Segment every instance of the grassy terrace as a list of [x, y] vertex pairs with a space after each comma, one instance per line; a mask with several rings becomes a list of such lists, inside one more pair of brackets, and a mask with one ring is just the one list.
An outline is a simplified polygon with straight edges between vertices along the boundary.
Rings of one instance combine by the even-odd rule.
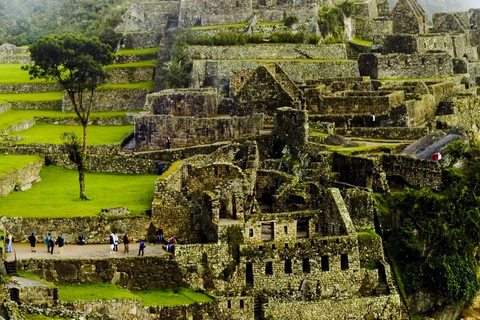
[[145, 67], [155, 67], [157, 63], [157, 61], [155, 60], [144, 60], [146, 61], [141, 61], [128, 63], [120, 64], [115, 64], [109, 65], [105, 67], [106, 69], [121, 68], [126, 68]]
[[97, 216], [103, 208], [124, 207], [128, 208], [132, 215], [139, 216], [150, 210], [154, 194], [154, 182], [157, 177], [156, 175], [124, 175], [90, 172], [86, 173], [86, 191], [89, 201], [79, 201], [78, 172], [74, 170], [69, 170], [53, 166], [45, 166], [40, 173], [42, 181], [26, 191], [12, 193], [0, 198], [0, 207], [4, 216], [15, 217], [42, 218], [55, 218]]
[[30, 76], [28, 72], [20, 69], [23, 64], [0, 64], [0, 84], [14, 84], [37, 83], [54, 83], [54, 82], [41, 79], [30, 80]]
[[37, 156], [33, 156], [27, 155], [23, 156], [17, 155], [0, 155], [0, 175], [11, 172], [24, 167], [31, 163], [42, 159], [41, 157]]
[[138, 49], [124, 49], [114, 54], [118, 56], [123, 55], [143, 55], [154, 54], [158, 53], [159, 49], [158, 47], [156, 48]]
[[373, 45], [373, 41], [364, 40], [356, 37], [352, 40], [348, 41], [351, 43], [359, 45], [371, 47]]
[[[64, 144], [60, 136], [65, 132], [74, 132], [81, 136], [82, 134], [82, 126], [78, 125], [59, 125], [38, 123], [29, 129], [10, 134], [13, 136], [21, 136], [22, 140], [15, 142], [18, 144], [39, 143]], [[124, 138], [130, 134], [133, 130], [133, 126], [96, 126], [92, 125], [88, 127], [88, 145], [99, 145], [116, 144], [122, 142]]]
[[148, 82], [132, 83], [111, 84], [109, 84], [105, 85], [98, 88], [98, 90], [106, 90], [127, 89], [153, 89], [154, 87], [154, 81], [146, 81]]
[[204, 60], [217, 61], [248, 61], [269, 62], [308, 62], [319, 63], [338, 62], [346, 62], [350, 60], [346, 59], [313, 59], [301, 58], [299, 59], [287, 58], [285, 59], [206, 59]]
[[379, 149], [389, 149], [394, 148], [398, 146], [398, 144], [387, 144], [383, 145], [367, 146], [360, 144], [359, 146], [355, 147], [333, 146], [328, 146], [329, 150], [337, 152], [340, 154], [345, 155], [350, 155], [356, 152], [367, 151], [369, 151]]
[[176, 291], [170, 290], [159, 290], [130, 292], [123, 289], [121, 287], [110, 284], [103, 283], [101, 284], [91, 284], [58, 286], [60, 300], [69, 302], [79, 300], [103, 300], [126, 299], [142, 299], [142, 306], [169, 306], [190, 304], [197, 303], [205, 303], [214, 301], [212, 298], [205, 294], [185, 288], [180, 288]]
[[[195, 30], [210, 30], [214, 29], [235, 28], [243, 28], [247, 27], [247, 23], [238, 23], [236, 24], [225, 24], [221, 25], [201, 26], [191, 27], [188, 29]], [[259, 21], [256, 26], [269, 26], [280, 25], [284, 25], [284, 21], [274, 22]]]
[[56, 92], [32, 93], [24, 93], [16, 94], [12, 93], [4, 94], [0, 94], [0, 102], [37, 102], [54, 101], [58, 101], [62, 100], [63, 96], [63, 91], [58, 91]]
[[[10, 110], [0, 115], [0, 130], [7, 128], [11, 126], [20, 122], [38, 117], [55, 118], [75, 118], [76, 114], [72, 112], [65, 113], [61, 111], [37, 110]], [[91, 119], [109, 117], [122, 117], [126, 116], [126, 111], [114, 111], [112, 112], [91, 112]]]

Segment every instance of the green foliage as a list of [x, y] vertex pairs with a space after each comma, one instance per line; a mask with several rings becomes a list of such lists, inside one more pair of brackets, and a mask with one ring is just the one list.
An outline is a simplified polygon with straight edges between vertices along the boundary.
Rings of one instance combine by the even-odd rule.
[[133, 292], [135, 295], [142, 299], [142, 306], [167, 306], [182, 305], [196, 303], [205, 303], [212, 302], [215, 300], [207, 295], [203, 293], [199, 292], [195, 292], [194, 290], [186, 288], [179, 288], [175, 290], [171, 289], [158, 290], [144, 291], [139, 291]]
[[22, 270], [18, 270], [17, 272], [17, 276], [32, 280], [34, 280], [48, 285], [52, 287], [55, 287], [55, 285], [42, 279], [41, 279], [36, 275], [32, 273], [27, 272]]
[[361, 265], [361, 268], [368, 270], [378, 270], [379, 266], [378, 267], [378, 263], [371, 263], [367, 264]]
[[304, 33], [281, 32], [280, 32], [274, 32], [276, 33], [272, 33], [270, 37], [270, 41], [273, 43], [303, 43], [305, 38], [305, 37]]
[[175, 31], [175, 39], [171, 53], [171, 59], [165, 69], [165, 74], [163, 78], [163, 88], [188, 88], [192, 80], [191, 75], [193, 67], [193, 63], [186, 50], [187, 42], [190, 37], [188, 32], [180, 28]]
[[89, 153], [82, 153], [82, 142], [80, 137], [74, 132], [64, 132], [61, 136], [68, 154], [69, 160], [77, 166], [78, 170], [86, 170], [88, 167], [87, 162]]
[[310, 44], [314, 44], [314, 45], [318, 44], [321, 39], [321, 37], [320, 36], [315, 34], [311, 34], [310, 36], [309, 34], [308, 43]]
[[247, 43], [263, 43], [265, 42], [265, 38], [263, 34], [261, 33], [255, 33], [250, 35], [249, 35], [247, 39]]
[[292, 16], [288, 17], [285, 21], [285, 26], [289, 27], [290, 28], [294, 25], [298, 23], [298, 18], [294, 16]]
[[479, 282], [476, 271], [478, 266], [475, 256], [480, 242], [480, 200], [476, 195], [480, 193], [478, 183], [480, 176], [480, 149], [477, 145], [463, 146], [461, 141], [447, 147], [453, 156], [461, 158], [464, 162], [464, 167], [461, 173], [452, 172], [447, 188], [442, 193], [436, 193], [428, 189], [417, 190], [407, 189], [402, 193], [397, 193], [385, 200], [390, 210], [397, 210], [403, 214], [403, 219], [397, 231], [388, 239], [388, 250], [393, 259], [397, 262], [402, 280], [408, 293], [412, 293], [421, 288], [426, 288], [444, 297], [447, 303], [462, 300], [470, 301], [475, 295], [479, 287]]
[[143, 216], [151, 207], [154, 195], [154, 185], [157, 175], [127, 175], [87, 172], [85, 179], [88, 184], [88, 189], [91, 194], [88, 201], [79, 201], [78, 196], [78, 175], [76, 170], [69, 170], [53, 166], [45, 166], [40, 173], [41, 182], [23, 192], [14, 192], [0, 198], [0, 204], [3, 216], [13, 217], [44, 218], [56, 218], [98, 216], [103, 208], [125, 207], [130, 210], [132, 216]]
[[339, 5], [339, 7], [344, 16], [348, 18], [352, 16], [352, 15], [355, 11], [356, 6], [355, 2], [348, 0], [346, 0]]
[[0, 155], [0, 175], [12, 172], [21, 168], [25, 167], [30, 163], [42, 160], [42, 157], [37, 156], [25, 155]]
[[[8, 42], [17, 45], [28, 45], [47, 35], [68, 32], [89, 37], [98, 36], [104, 42], [115, 48], [117, 36], [112, 30], [120, 23], [122, 14], [127, 10], [126, 0], [80, 0], [72, 1], [50, 0], [11, 0], [0, 2], [0, 43]], [[138, 0], [130, 0], [127, 2], [138, 2]]]
[[337, 7], [331, 7], [325, 6], [319, 10], [318, 15], [318, 24], [321, 32], [324, 37], [331, 35], [337, 39], [343, 35], [344, 21], [345, 18], [349, 18], [355, 11], [355, 3], [351, 1], [346, 0]]

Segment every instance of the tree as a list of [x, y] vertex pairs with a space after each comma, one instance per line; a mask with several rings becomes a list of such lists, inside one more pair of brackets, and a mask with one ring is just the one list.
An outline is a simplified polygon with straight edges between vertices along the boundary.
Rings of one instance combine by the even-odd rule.
[[33, 64], [24, 66], [23, 70], [28, 70], [32, 78], [37, 78], [56, 81], [63, 86], [72, 104], [77, 117], [83, 128], [83, 138], [82, 155], [78, 160], [82, 163], [78, 166], [80, 189], [80, 196], [81, 200], [87, 200], [85, 192], [85, 180], [87, 149], [87, 128], [93, 103], [95, 90], [105, 81], [108, 75], [103, 66], [112, 63], [114, 57], [109, 45], [103, 44], [96, 38], [88, 38], [71, 34], [45, 36], [29, 47]]

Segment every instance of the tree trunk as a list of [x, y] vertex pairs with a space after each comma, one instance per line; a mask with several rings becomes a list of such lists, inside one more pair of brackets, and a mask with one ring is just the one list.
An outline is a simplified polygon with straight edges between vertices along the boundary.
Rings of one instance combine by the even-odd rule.
[[81, 163], [79, 166], [79, 174], [80, 194], [80, 199], [83, 200], [88, 200], [86, 196], [85, 189], [85, 174], [86, 170], [87, 148], [87, 127], [88, 123], [82, 122], [83, 130], [83, 147], [82, 154], [83, 152], [81, 159], [80, 158]]

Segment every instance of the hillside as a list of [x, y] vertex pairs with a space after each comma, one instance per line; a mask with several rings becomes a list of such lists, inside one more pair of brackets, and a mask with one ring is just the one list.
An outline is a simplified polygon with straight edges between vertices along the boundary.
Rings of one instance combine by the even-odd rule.
[[[441, 12], [453, 12], [466, 11], [471, 8], [479, 7], [479, 4], [472, 0], [417, 0], [420, 5], [422, 6], [429, 16], [430, 19], [434, 13]], [[391, 0], [391, 8], [395, 5], [398, 0]]]

